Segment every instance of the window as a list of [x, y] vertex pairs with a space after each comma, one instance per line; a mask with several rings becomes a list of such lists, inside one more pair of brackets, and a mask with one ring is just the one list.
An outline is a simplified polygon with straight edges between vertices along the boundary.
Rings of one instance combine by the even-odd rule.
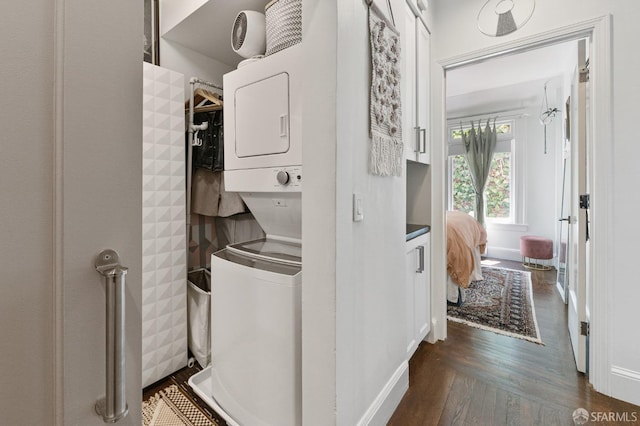
[[[485, 213], [487, 223], [516, 223], [515, 176], [514, 170], [515, 156], [514, 122], [496, 123], [497, 143], [485, 192]], [[461, 134], [469, 132], [470, 128], [458, 128], [449, 129], [449, 209], [463, 211], [473, 215], [475, 207], [475, 191], [471, 182], [471, 176], [464, 155], [464, 149]]]
[[[503, 135], [512, 135], [512, 126], [511, 121], [507, 123], [502, 123], [500, 124], [496, 123], [496, 133], [498, 136]], [[458, 140], [462, 141], [461, 136], [463, 132], [467, 136], [471, 129], [469, 126], [468, 128], [462, 128], [464, 129], [456, 128], [450, 128], [450, 140], [453, 141]]]

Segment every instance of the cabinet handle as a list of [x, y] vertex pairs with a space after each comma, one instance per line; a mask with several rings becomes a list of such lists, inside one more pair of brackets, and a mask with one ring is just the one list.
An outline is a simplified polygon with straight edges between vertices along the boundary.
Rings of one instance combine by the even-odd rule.
[[424, 272], [425, 265], [424, 252], [425, 247], [423, 246], [419, 246], [417, 247], [418, 257], [418, 263], [419, 265], [417, 271], [416, 269], [416, 273], [420, 273]]
[[423, 136], [419, 139], [419, 143], [421, 141], [423, 143], [419, 144], [420, 148], [419, 153], [426, 153], [426, 130], [425, 128], [421, 128], [420, 131], [421, 136]]
[[417, 127], [414, 127], [415, 133], [416, 141], [414, 145], [414, 151], [415, 153], [419, 153], [421, 152], [420, 147], [420, 141], [421, 129], [419, 126], [415, 126]]
[[106, 396], [96, 402], [95, 409], [98, 414], [102, 416], [104, 423], [114, 423], [128, 414], [128, 406], [126, 400], [125, 362], [126, 340], [125, 332], [126, 328], [125, 319], [125, 277], [128, 269], [120, 264], [118, 254], [113, 250], [108, 249], [101, 252], [98, 256], [95, 263], [96, 270], [103, 276], [106, 289]]
[[284, 114], [280, 116], [280, 137], [286, 137], [288, 132], [288, 115]]

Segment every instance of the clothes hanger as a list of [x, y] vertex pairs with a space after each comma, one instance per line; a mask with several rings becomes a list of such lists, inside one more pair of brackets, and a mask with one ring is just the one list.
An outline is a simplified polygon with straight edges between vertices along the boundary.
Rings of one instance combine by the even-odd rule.
[[[205, 112], [211, 112], [221, 110], [223, 109], [223, 102], [219, 95], [199, 87], [195, 89], [194, 94], [194, 113]], [[185, 109], [188, 110], [188, 100], [185, 104]]]

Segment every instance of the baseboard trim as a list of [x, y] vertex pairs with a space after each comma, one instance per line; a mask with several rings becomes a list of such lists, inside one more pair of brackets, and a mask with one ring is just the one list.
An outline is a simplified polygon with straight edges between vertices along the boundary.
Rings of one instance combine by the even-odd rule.
[[[486, 256], [499, 259], [515, 261], [520, 262], [522, 261], [522, 256], [520, 253], [519, 249], [513, 249], [501, 247], [488, 246]], [[556, 265], [556, 259], [555, 255], [553, 259], [543, 261], [543, 263], [547, 263], [554, 266]]]
[[444, 340], [445, 336], [438, 336], [436, 330], [439, 330], [440, 328], [437, 318], [432, 318], [432, 324], [431, 329], [427, 335], [423, 340], [431, 344], [435, 343], [439, 340]]
[[516, 261], [521, 261], [522, 257], [518, 249], [512, 249], [492, 246], [488, 246], [487, 251], [487, 255], [492, 258]]
[[640, 405], [640, 372], [612, 365], [610, 369], [611, 376], [610, 383], [611, 396], [636, 405]]
[[397, 407], [400, 401], [408, 389], [409, 385], [409, 378], [408, 361], [404, 361], [396, 370], [365, 413], [358, 422], [356, 426], [385, 426]]

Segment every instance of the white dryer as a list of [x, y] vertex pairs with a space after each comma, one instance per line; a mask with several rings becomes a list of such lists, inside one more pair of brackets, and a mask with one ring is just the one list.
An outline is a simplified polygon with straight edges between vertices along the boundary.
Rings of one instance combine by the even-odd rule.
[[[302, 87], [301, 44], [299, 44], [233, 71], [224, 75], [223, 82], [225, 96], [224, 121], [225, 137], [224, 135], [225, 179], [236, 170], [300, 166], [302, 159], [302, 129], [301, 125], [302, 103], [301, 91]], [[233, 192], [237, 189], [227, 188]]]

